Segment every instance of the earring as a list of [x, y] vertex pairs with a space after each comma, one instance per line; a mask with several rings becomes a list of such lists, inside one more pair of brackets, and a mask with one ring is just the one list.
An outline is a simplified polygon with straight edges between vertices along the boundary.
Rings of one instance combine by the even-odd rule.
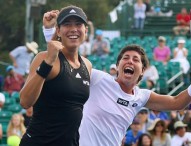
[[61, 37], [59, 36], [57, 36], [57, 40], [60, 41], [61, 41]]

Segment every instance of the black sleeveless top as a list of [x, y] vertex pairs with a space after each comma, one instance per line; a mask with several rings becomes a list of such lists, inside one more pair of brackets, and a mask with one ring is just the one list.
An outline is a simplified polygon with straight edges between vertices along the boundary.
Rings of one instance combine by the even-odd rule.
[[60, 65], [60, 71], [58, 75], [53, 79], [45, 82], [41, 93], [38, 99], [33, 108], [33, 116], [31, 121], [27, 130], [27, 134], [31, 135], [31, 139], [41, 142], [45, 145], [75, 146], [79, 146], [79, 135], [78, 130], [81, 122], [82, 116], [83, 105], [87, 100], [89, 96], [89, 86], [90, 78], [89, 73], [84, 62], [79, 55], [80, 67], [77, 69], [73, 69], [62, 53], [59, 53]]

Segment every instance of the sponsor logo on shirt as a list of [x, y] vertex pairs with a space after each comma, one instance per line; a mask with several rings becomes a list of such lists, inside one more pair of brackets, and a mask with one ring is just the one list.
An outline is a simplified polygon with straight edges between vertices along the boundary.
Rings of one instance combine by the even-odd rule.
[[129, 101], [119, 98], [118, 97], [117, 103], [123, 105], [124, 106], [128, 106], [129, 105]]
[[87, 81], [83, 80], [83, 84], [89, 86], [90, 85], [89, 81]]
[[81, 78], [80, 74], [78, 72], [76, 75], [76, 78]]
[[137, 103], [133, 103], [132, 106], [133, 107], [135, 107], [139, 105]]

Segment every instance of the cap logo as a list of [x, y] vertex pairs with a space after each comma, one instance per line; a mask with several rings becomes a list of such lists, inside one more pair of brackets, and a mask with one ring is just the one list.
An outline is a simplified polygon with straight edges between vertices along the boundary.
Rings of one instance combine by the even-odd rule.
[[77, 12], [73, 9], [68, 13], [75, 13]]

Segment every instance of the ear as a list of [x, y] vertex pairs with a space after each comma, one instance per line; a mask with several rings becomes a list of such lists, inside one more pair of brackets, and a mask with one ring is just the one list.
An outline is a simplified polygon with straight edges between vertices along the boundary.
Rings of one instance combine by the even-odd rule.
[[141, 75], [143, 75], [145, 71], [145, 66], [144, 68], [143, 66]]
[[85, 33], [88, 34], [88, 26], [85, 26]]
[[56, 27], [56, 33], [58, 37], [61, 36], [60, 33], [60, 28], [58, 27]]

